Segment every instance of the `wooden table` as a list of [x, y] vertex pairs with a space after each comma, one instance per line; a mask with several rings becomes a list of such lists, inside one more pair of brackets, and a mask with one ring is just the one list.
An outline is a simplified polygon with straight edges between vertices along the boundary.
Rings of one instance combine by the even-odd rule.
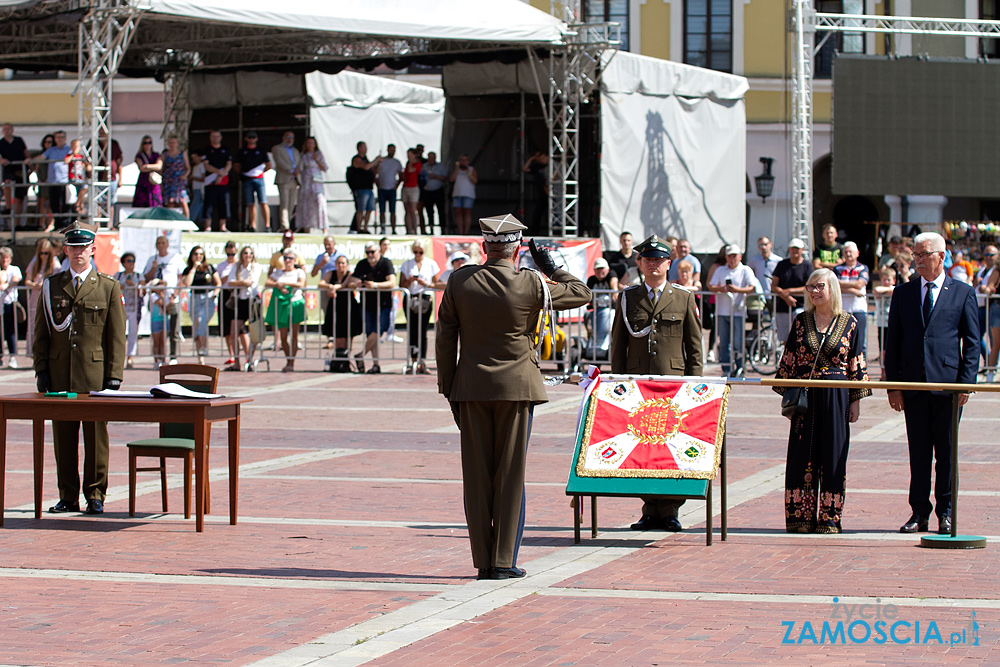
[[23, 419], [33, 421], [33, 458], [35, 519], [41, 519], [44, 459], [44, 424], [46, 420], [73, 421], [165, 422], [193, 424], [195, 434], [196, 530], [201, 533], [204, 528], [205, 493], [207, 484], [206, 458], [212, 423], [222, 421], [228, 422], [230, 514], [230, 525], [237, 524], [240, 406], [253, 400], [248, 397], [228, 397], [201, 400], [166, 398], [126, 398], [96, 397], [81, 395], [75, 398], [44, 397], [40, 392], [0, 396], [0, 527], [3, 523], [6, 456], [6, 424], [8, 419]]

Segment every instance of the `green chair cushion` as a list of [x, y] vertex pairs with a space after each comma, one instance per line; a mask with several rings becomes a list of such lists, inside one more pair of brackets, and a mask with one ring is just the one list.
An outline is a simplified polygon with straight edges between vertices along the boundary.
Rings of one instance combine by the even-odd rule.
[[179, 438], [151, 438], [134, 441], [127, 443], [127, 447], [155, 447], [184, 450], [194, 450], [195, 446], [195, 441], [191, 439]]

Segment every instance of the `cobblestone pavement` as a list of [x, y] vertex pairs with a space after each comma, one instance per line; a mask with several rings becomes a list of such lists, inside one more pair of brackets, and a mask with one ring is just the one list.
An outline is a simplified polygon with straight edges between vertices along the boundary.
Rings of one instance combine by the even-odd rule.
[[[914, 536], [896, 533], [907, 517], [908, 458], [901, 416], [889, 410], [883, 393], [865, 401], [853, 431], [842, 536], [790, 535], [783, 531], [783, 473], [788, 422], [780, 416], [776, 394], [758, 386], [734, 386], [729, 415], [729, 540], [704, 545], [704, 502], [688, 501], [682, 512], [684, 533], [637, 533], [628, 528], [641, 507], [638, 499], [599, 499], [599, 537], [573, 545], [572, 511], [565, 493], [580, 389], [567, 385], [550, 390], [550, 403], [537, 409], [528, 461], [528, 523], [520, 559], [530, 576], [503, 582], [476, 582], [464, 524], [458, 434], [433, 376], [401, 376], [398, 365], [384, 366], [382, 376], [320, 373], [319, 361], [302, 361], [297, 372], [224, 373], [220, 392], [254, 397], [243, 416], [239, 525], [229, 526], [224, 430], [216, 430], [211, 462], [212, 512], [201, 535], [183, 517], [179, 461], [169, 470], [171, 513], [160, 513], [159, 480], [152, 473], [140, 479], [137, 517], [127, 514], [127, 440], [152, 433], [149, 424], [112, 424], [111, 485], [103, 517], [32, 515], [30, 426], [19, 421], [8, 424], [6, 525], [0, 532], [0, 666], [5, 665], [404, 665], [454, 666], [751, 664], [832, 665], [1000, 664], [1000, 598], [998, 594], [1000, 494], [996, 469], [999, 395], [978, 394], [964, 411], [961, 438], [962, 477], [958, 520], [962, 533], [988, 536], [986, 550], [925, 550]], [[33, 391], [30, 371], [2, 371], [3, 393]], [[45, 508], [56, 500], [54, 459], [46, 446]], [[125, 389], [150, 386], [156, 375], [150, 369], [128, 371]]]

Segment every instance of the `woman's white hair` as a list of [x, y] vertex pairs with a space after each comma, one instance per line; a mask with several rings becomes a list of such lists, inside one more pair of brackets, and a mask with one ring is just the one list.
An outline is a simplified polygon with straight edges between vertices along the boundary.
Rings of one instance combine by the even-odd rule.
[[941, 234], [934, 232], [924, 232], [917, 235], [914, 239], [914, 243], [915, 245], [927, 242], [931, 243], [931, 250], [935, 252], [944, 252], [946, 249], [946, 244], [945, 240]]
[[[842, 296], [838, 278], [834, 272], [829, 269], [823, 268], [814, 271], [809, 277], [806, 284], [808, 286], [821, 282], [825, 282], [830, 302], [832, 314], [836, 317], [842, 312]], [[806, 312], [812, 312], [815, 308], [807, 292], [804, 308]]]

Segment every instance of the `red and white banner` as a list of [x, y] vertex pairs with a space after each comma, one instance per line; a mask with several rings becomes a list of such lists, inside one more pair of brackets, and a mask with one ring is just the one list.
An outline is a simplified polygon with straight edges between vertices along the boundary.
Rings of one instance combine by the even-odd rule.
[[575, 472], [580, 477], [629, 477], [714, 479], [718, 470], [725, 427], [725, 417], [729, 386], [725, 384], [699, 381], [610, 380], [597, 376], [583, 418], [585, 422], [581, 434], [582, 442]]

